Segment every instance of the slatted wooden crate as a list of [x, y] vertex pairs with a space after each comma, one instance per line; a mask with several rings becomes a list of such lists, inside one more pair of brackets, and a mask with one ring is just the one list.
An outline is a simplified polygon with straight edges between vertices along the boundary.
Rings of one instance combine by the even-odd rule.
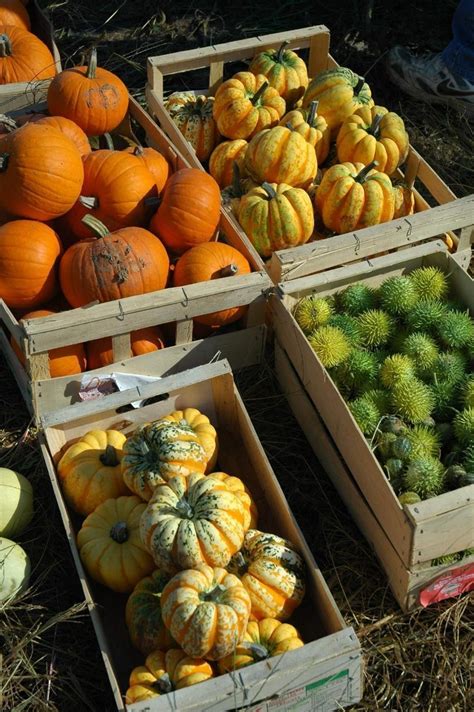
[[[4, 85], [0, 85], [0, 114], [5, 114], [17, 110], [44, 100], [46, 96], [50, 80], [19, 83], [15, 83]], [[31, 31], [48, 46], [53, 55], [57, 71], [61, 71], [61, 62], [58, 49], [55, 43], [52, 25], [44, 13], [36, 0], [29, 0], [26, 6], [30, 16], [31, 22]]]
[[[329, 52], [330, 32], [326, 26], [319, 25], [296, 30], [267, 35], [186, 51], [148, 58], [148, 82], [146, 93], [149, 110], [173, 142], [192, 165], [203, 168], [190, 144], [186, 141], [166, 110], [164, 104], [164, 98], [174, 91], [185, 91], [195, 84], [191, 71], [204, 70], [208, 71], [207, 87], [203, 89], [203, 84], [198, 85], [198, 93], [213, 95], [224, 78], [228, 78], [230, 65], [249, 61], [258, 52], [266, 48], [277, 48], [285, 41], [289, 49], [308, 51], [307, 63], [310, 78], [325, 70], [339, 65]], [[353, 233], [316, 241], [291, 249], [276, 251], [266, 263], [260, 257], [261, 265], [265, 264], [275, 284], [340, 265], [357, 255], [361, 258], [382, 252], [370, 240], [373, 234], [360, 230]], [[402, 178], [415, 189], [415, 208], [417, 212], [429, 210], [430, 206], [417, 188], [431, 194], [434, 204], [443, 204], [454, 200], [456, 196], [416, 150], [411, 147], [403, 171], [398, 170], [395, 177]], [[385, 239], [384, 249], [400, 248], [399, 236], [392, 232], [392, 240]], [[411, 217], [406, 219], [408, 230], [411, 222]], [[230, 219], [237, 222], [231, 214]]]
[[[307, 591], [305, 599], [293, 618], [306, 643], [304, 647], [239, 670], [238, 675], [223, 675], [195, 686], [128, 706], [128, 712], [159, 712], [172, 709], [187, 712], [211, 709], [216, 712], [240, 709], [256, 712], [288, 712], [295, 709], [320, 710], [336, 710], [358, 702], [362, 693], [362, 671], [360, 646], [354, 631], [345, 624], [289, 507], [253, 427], [234, 382], [229, 365], [225, 361], [196, 368], [141, 389], [112, 395], [99, 402], [71, 406], [61, 412], [46, 415], [42, 423], [45, 429], [42, 451], [100, 647], [118, 710], [124, 710], [123, 699], [131, 669], [144, 661], [130, 644], [124, 621], [126, 595], [119, 596], [96, 584], [86, 575], [76, 546], [76, 534], [80, 525], [79, 517], [67, 510], [55, 471], [55, 465], [65, 444], [92, 429], [114, 428], [129, 434], [139, 424], [161, 417], [174, 410], [193, 406], [206, 413], [219, 432], [218, 468], [242, 478], [251, 491], [260, 512], [259, 527], [264, 531], [272, 531], [291, 540], [303, 556], [307, 570]], [[138, 398], [154, 398], [158, 396], [160, 401], [126, 413], [117, 411]]]
[[[312, 292], [321, 296], [333, 294], [358, 281], [376, 287], [388, 277], [408, 272], [422, 265], [436, 265], [448, 274], [459, 299], [474, 313], [474, 282], [462, 267], [447, 251], [443, 242], [436, 241], [361, 263], [281, 284], [278, 293], [272, 297], [273, 326], [281, 353], [277, 364], [280, 380], [291, 405], [317, 456], [321, 461], [361, 530], [373, 545], [388, 575], [391, 586], [402, 608], [408, 609], [417, 605], [420, 591], [427, 583], [449, 567], [431, 568], [431, 560], [474, 547], [474, 484], [412, 505], [401, 506], [392, 487], [329, 374], [322, 365], [296, 321], [292, 312], [299, 299]], [[461, 214], [460, 222], [474, 239], [472, 198], [456, 201]], [[448, 206], [435, 208], [441, 226], [445, 224], [441, 216]], [[464, 214], [465, 200], [471, 205], [470, 214]], [[473, 556], [462, 563], [474, 563]]]
[[[0, 299], [0, 348], [7, 360], [31, 412], [36, 416], [62, 407], [77, 400], [82, 375], [50, 378], [48, 355], [50, 349], [108, 336], [112, 337], [114, 361], [113, 365], [86, 372], [91, 382], [105, 373], [126, 372], [158, 376], [205, 363], [218, 356], [228, 357], [234, 369], [260, 362], [265, 340], [265, 312], [266, 294], [272, 283], [244, 242], [226, 212], [222, 210], [218, 233], [220, 237], [245, 255], [254, 270], [251, 274], [233, 276], [182, 287], [167, 288], [158, 292], [70, 310], [46, 317], [19, 322]], [[123, 134], [131, 133], [131, 119], [146, 135], [146, 143], [159, 150], [176, 170], [189, 165], [170, 144], [169, 140], [137, 102], [130, 97], [129, 116], [117, 132]], [[232, 331], [203, 339], [193, 339], [193, 318], [219, 310], [248, 305], [246, 322]], [[175, 345], [153, 353], [132, 357], [130, 345], [130, 333], [142, 327], [176, 323]], [[26, 370], [21, 366], [10, 344], [10, 337], [15, 340], [25, 355]]]

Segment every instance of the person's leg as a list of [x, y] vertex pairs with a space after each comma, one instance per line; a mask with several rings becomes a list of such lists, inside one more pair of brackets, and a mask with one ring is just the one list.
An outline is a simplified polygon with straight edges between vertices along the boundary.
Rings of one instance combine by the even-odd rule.
[[453, 18], [453, 40], [442, 53], [421, 57], [417, 57], [405, 48], [397, 46], [390, 51], [387, 58], [387, 70], [391, 80], [407, 93], [420, 100], [432, 103], [443, 103], [453, 105], [459, 110], [474, 115], [474, 0], [461, 0]]

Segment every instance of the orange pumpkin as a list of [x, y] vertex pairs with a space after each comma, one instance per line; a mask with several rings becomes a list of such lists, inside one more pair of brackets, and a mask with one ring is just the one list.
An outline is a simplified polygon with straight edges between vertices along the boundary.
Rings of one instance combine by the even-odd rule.
[[413, 214], [415, 210], [415, 201], [413, 189], [401, 181], [393, 184], [395, 206], [393, 218], [395, 219]]
[[21, 0], [0, 0], [0, 26], [15, 26], [30, 32], [31, 26], [29, 15]]
[[144, 226], [149, 218], [150, 210], [146, 200], [157, 196], [157, 190], [154, 178], [143, 162], [138, 158], [121, 151], [102, 149], [91, 153], [84, 158], [84, 179], [81, 195], [70, 211], [64, 218], [64, 223], [68, 230], [81, 239], [90, 237], [90, 231], [81, 219], [86, 215], [92, 215], [105, 224], [110, 231], [129, 226]]
[[48, 47], [37, 37], [23, 28], [12, 25], [0, 25], [0, 85], [11, 83], [36, 81], [54, 77], [56, 73], [55, 61]]
[[[200, 282], [243, 274], [249, 274], [251, 269], [247, 259], [236, 249], [226, 244], [218, 242], [209, 242], [195, 246], [183, 254], [176, 264], [173, 277], [175, 286], [183, 286]], [[209, 314], [196, 316], [195, 321], [210, 326], [220, 326], [234, 322], [243, 316], [246, 311], [246, 306], [228, 308], [227, 309]]]
[[90, 57], [88, 66], [81, 66], [64, 70], [56, 76], [49, 86], [47, 99], [49, 114], [57, 116], [62, 116], [70, 119], [80, 126], [89, 137], [99, 135], [115, 130], [124, 119], [128, 109], [129, 98], [127, 89], [123, 82], [113, 73], [101, 68], [97, 67], [97, 50], [93, 49]]
[[90, 215], [84, 219], [99, 237], [78, 242], [67, 249], [62, 258], [60, 265], [60, 281], [62, 290], [71, 307], [80, 307], [94, 301], [104, 302], [163, 289], [166, 285], [169, 268], [169, 258], [161, 242], [146, 229], [134, 227], [124, 228], [110, 233], [104, 225]]
[[[48, 352], [50, 374], [52, 378], [73, 375], [85, 371], [87, 366], [85, 353], [83, 343], [54, 348]], [[57, 312], [46, 310], [38, 310], [26, 314], [22, 317], [22, 321], [32, 319], [50, 316]], [[23, 353], [15, 340], [11, 338], [12, 347], [21, 363], [24, 365], [25, 361]]]
[[43, 117], [39, 116], [39, 118], [32, 119], [39, 125], [48, 126], [55, 128], [71, 139], [78, 149], [81, 156], [84, 156], [91, 153], [91, 147], [86, 135], [80, 127], [72, 121], [63, 117], [53, 116]]
[[[131, 332], [131, 349], [133, 357], [156, 351], [164, 347], [163, 335], [158, 327], [148, 327]], [[106, 366], [114, 363], [111, 337], [105, 337], [87, 343], [86, 347], [87, 355], [88, 368], [92, 370]]]
[[63, 215], [72, 207], [79, 196], [84, 176], [83, 164], [80, 153], [72, 141], [59, 131], [34, 123], [29, 123], [5, 137], [0, 158], [0, 210], [7, 210], [10, 214], [35, 220], [47, 221]]
[[158, 235], [167, 248], [180, 255], [197, 244], [211, 240], [217, 228], [220, 217], [220, 206], [221, 202], [219, 187], [214, 178], [203, 171], [193, 168], [184, 168], [174, 173], [168, 181], [163, 194], [161, 203], [150, 224], [151, 231]]
[[56, 276], [56, 264], [61, 252], [61, 243], [56, 233], [49, 227], [39, 222], [24, 220], [16, 220], [7, 223], [0, 227], [0, 296], [11, 309], [32, 309], [45, 303], [53, 297], [57, 289]]
[[220, 188], [225, 188], [233, 184], [234, 174], [234, 162], [238, 165], [239, 177], [243, 175], [245, 155], [248, 145], [247, 141], [243, 139], [223, 142], [216, 147], [212, 153], [209, 160], [209, 172], [217, 182]]
[[169, 164], [162, 154], [150, 147], [144, 147], [137, 145], [138, 146], [126, 148], [124, 153], [130, 153], [141, 159], [153, 177], [159, 193], [161, 193], [169, 177]]

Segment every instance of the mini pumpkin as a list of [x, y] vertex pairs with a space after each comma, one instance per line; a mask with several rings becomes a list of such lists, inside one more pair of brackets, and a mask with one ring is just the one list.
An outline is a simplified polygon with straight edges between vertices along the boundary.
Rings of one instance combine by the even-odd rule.
[[77, 308], [95, 301], [104, 302], [161, 290], [166, 286], [169, 268], [169, 259], [165, 249], [159, 240], [149, 231], [139, 227], [126, 227], [110, 233], [105, 225], [92, 216], [86, 216], [83, 220], [99, 237], [74, 243], [65, 251], [60, 264], [60, 283], [64, 295], [71, 306]]
[[65, 498], [71, 507], [80, 514], [85, 516], [91, 513], [101, 504], [109, 498], [116, 498], [130, 493], [123, 480], [121, 472], [121, 462], [123, 455], [123, 448], [126, 438], [122, 433], [114, 430], [93, 430], [84, 434], [79, 440], [68, 447], [59, 461], [57, 468], [58, 475]]
[[290, 542], [276, 535], [250, 529], [245, 536], [243, 547], [232, 559], [227, 568], [231, 572], [239, 576], [250, 596], [252, 605], [251, 620], [260, 620], [264, 618], [275, 618], [281, 621], [287, 620], [301, 603], [305, 592], [305, 571], [303, 561]]
[[337, 67], [320, 73], [313, 78], [307, 88], [303, 98], [303, 108], [308, 107], [313, 100], [319, 100], [318, 111], [324, 116], [333, 136], [335, 136], [345, 118], [349, 116], [362, 106], [374, 106], [370, 88], [364, 79], [345, 67]]
[[261, 186], [252, 189], [240, 199], [238, 210], [238, 221], [261, 256], [268, 257], [275, 251], [303, 244], [309, 240], [313, 232], [314, 226], [314, 214], [310, 198], [305, 190], [282, 183], [278, 185], [265, 183]]
[[177, 254], [181, 254], [197, 244], [210, 241], [216, 231], [220, 218], [220, 209], [221, 201], [219, 187], [214, 179], [204, 171], [193, 168], [184, 168], [175, 172], [169, 179], [164, 190], [159, 208], [153, 217], [150, 224], [150, 230], [158, 236], [168, 248]]
[[245, 635], [242, 642], [238, 644], [235, 651], [218, 662], [219, 672], [223, 674], [271, 657], [277, 656], [302, 647], [304, 643], [297, 629], [293, 626], [273, 618], [265, 618], [259, 621], [249, 621]]
[[413, 214], [415, 211], [415, 199], [413, 189], [403, 182], [399, 181], [393, 184], [394, 200], [394, 213], [393, 218], [395, 219]]
[[86, 135], [80, 127], [72, 121], [63, 117], [51, 116], [46, 116], [33, 120], [39, 125], [52, 127], [58, 130], [70, 139], [76, 146], [81, 156], [85, 156], [91, 153], [91, 147]]
[[165, 653], [159, 650], [151, 652], [146, 659], [145, 665], [134, 668], [131, 673], [129, 681], [129, 687], [126, 693], [125, 703], [129, 705], [191, 686], [214, 677], [214, 671], [210, 664], [202, 659], [189, 657], [182, 649], [170, 649]]
[[[130, 333], [130, 341], [131, 351], [133, 356], [138, 356], [156, 351], [164, 347], [164, 340], [163, 335], [159, 327], [146, 327]], [[88, 369], [91, 370], [103, 367], [114, 363], [112, 340], [111, 336], [88, 342], [86, 346]]]
[[385, 107], [377, 106], [364, 106], [345, 119], [338, 133], [336, 142], [338, 161], [343, 162], [362, 163], [366, 165], [375, 160], [378, 164], [378, 170], [382, 171], [391, 176], [395, 171], [406, 159], [409, 147], [409, 138], [402, 119], [396, 113], [388, 111]]
[[165, 107], [182, 134], [191, 145], [200, 161], [207, 161], [211, 153], [219, 141], [220, 137], [213, 114], [214, 98], [201, 95], [196, 97], [191, 96], [189, 101], [173, 101], [173, 96], [165, 103]]
[[315, 148], [299, 133], [288, 127], [278, 126], [270, 129], [264, 129], [251, 139], [245, 157], [245, 166], [246, 170], [253, 180], [260, 184], [264, 182], [273, 183], [284, 183], [296, 187], [308, 187], [317, 174], [317, 162]]
[[0, 26], [15, 26], [30, 32], [31, 26], [29, 15], [21, 0], [0, 0]]
[[137, 496], [125, 496], [115, 499], [107, 499], [86, 517], [77, 536], [77, 543], [80, 556], [86, 570], [93, 579], [118, 593], [129, 593], [141, 579], [151, 573], [155, 567], [152, 559], [141, 542], [139, 531], [140, 519], [146, 506]]
[[13, 25], [5, 25], [0, 23], [0, 85], [12, 83], [31, 82], [48, 79], [55, 76], [56, 72], [55, 62], [50, 50], [38, 37], [21, 27]]
[[266, 77], [260, 74], [256, 75], [251, 72], [239, 72], [230, 79], [222, 83], [216, 91], [213, 114], [220, 134], [230, 139], [248, 139], [256, 134], [261, 130], [276, 125], [285, 112], [286, 104], [275, 88], [270, 87]]
[[175, 639], [186, 653], [193, 657], [203, 657], [209, 660], [217, 660], [231, 653], [244, 636], [250, 613], [250, 597], [238, 577], [221, 568], [213, 568], [204, 564], [197, 569], [184, 570], [175, 575], [164, 588], [161, 599], [163, 620]]
[[230, 490], [223, 481], [217, 478], [207, 477], [200, 473], [192, 473], [188, 476], [178, 475], [172, 478], [166, 483], [158, 484], [155, 489], [141, 520], [141, 538], [160, 570], [171, 573], [179, 569], [194, 568], [202, 563], [214, 566], [226, 566], [232, 557], [241, 547], [244, 539], [245, 529], [244, 524], [248, 519], [241, 499]]
[[316, 152], [317, 162], [318, 167], [324, 162], [329, 154], [331, 133], [326, 121], [323, 116], [317, 114], [318, 101], [312, 101], [306, 109], [304, 108], [295, 109], [285, 114], [280, 123], [280, 126], [290, 126], [296, 132], [303, 136], [304, 139], [313, 146]]
[[258, 518], [258, 510], [249, 490], [245, 485], [242, 480], [237, 477], [221, 472], [215, 472], [208, 475], [208, 477], [216, 478], [223, 482], [229, 490], [235, 494], [241, 501], [244, 507], [245, 513], [244, 527], [246, 531], [250, 528], [255, 528]]
[[391, 220], [394, 214], [395, 201], [391, 179], [384, 173], [374, 170], [375, 162], [370, 163], [366, 166], [360, 163], [354, 164], [347, 162], [333, 165], [326, 171], [316, 191], [315, 202], [318, 211], [326, 227], [340, 234], [352, 231]]
[[230, 141], [225, 141], [218, 145], [213, 151], [209, 160], [209, 171], [216, 181], [221, 189], [232, 185], [234, 177], [234, 165], [236, 162], [241, 177], [243, 175], [245, 155], [249, 143], [243, 139], [237, 139]]
[[125, 620], [132, 643], [142, 654], [146, 655], [156, 650], [168, 650], [176, 645], [170, 633], [164, 624], [162, 617], [160, 605], [162, 590], [170, 578], [156, 569], [152, 574], [139, 581], [128, 598], [125, 611]]
[[154, 179], [159, 193], [161, 193], [168, 179], [170, 168], [168, 163], [164, 156], [158, 151], [150, 147], [144, 147], [140, 145], [124, 149], [124, 152], [131, 154], [139, 158], [144, 164]]
[[257, 54], [253, 59], [248, 70], [257, 75], [264, 75], [268, 81], [270, 86], [276, 89], [289, 106], [293, 106], [303, 95], [308, 84], [308, 76], [305, 62], [293, 51], [286, 48], [289, 41], [285, 41], [278, 49], [267, 49]]
[[[198, 245], [185, 252], [179, 259], [175, 267], [173, 278], [175, 286], [184, 286], [190, 284], [232, 276], [251, 273], [250, 265], [245, 257], [236, 249], [224, 243], [216, 242], [210, 242]], [[200, 323], [211, 326], [222, 326], [233, 322], [241, 318], [246, 313], [246, 306], [234, 307], [209, 314], [196, 316], [195, 320]]]
[[211, 471], [216, 463], [218, 451], [218, 443], [217, 432], [207, 416], [195, 408], [190, 407], [182, 410], [174, 411], [163, 418], [162, 420], [189, 426], [197, 436], [206, 454], [207, 462], [206, 472]]
[[57, 75], [49, 86], [47, 98], [49, 114], [56, 116], [62, 116], [75, 122], [89, 136], [97, 136], [115, 130], [125, 117], [128, 109], [129, 98], [127, 89], [123, 82], [114, 74], [97, 66], [97, 51], [94, 47], [91, 53], [88, 65], [64, 70]]

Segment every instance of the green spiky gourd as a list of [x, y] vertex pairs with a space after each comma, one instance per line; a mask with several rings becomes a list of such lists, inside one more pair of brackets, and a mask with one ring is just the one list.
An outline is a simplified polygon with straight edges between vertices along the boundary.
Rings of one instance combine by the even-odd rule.
[[349, 315], [356, 316], [365, 311], [370, 309], [375, 306], [376, 300], [375, 290], [361, 283], [356, 283], [358, 284], [351, 285], [338, 294], [338, 302], [341, 309]]
[[414, 492], [419, 495], [421, 499], [425, 499], [436, 496], [442, 492], [444, 481], [444, 468], [441, 462], [434, 458], [420, 458], [411, 462], [403, 476], [403, 483], [406, 490]]
[[406, 316], [406, 323], [410, 331], [417, 331], [428, 332], [436, 334], [438, 324], [441, 319], [446, 313], [446, 308], [442, 302], [434, 300], [420, 300]]
[[415, 504], [421, 501], [421, 499], [418, 494], [414, 492], [407, 491], [402, 493], [397, 497], [401, 505], [407, 504], [407, 505], [411, 504]]
[[327, 368], [331, 368], [344, 362], [348, 357], [351, 351], [351, 345], [349, 340], [345, 334], [337, 327], [323, 326], [312, 333], [308, 338], [310, 344], [322, 363]]
[[378, 295], [381, 306], [385, 311], [392, 315], [397, 316], [408, 313], [415, 305], [417, 298], [416, 290], [412, 281], [407, 276], [398, 276], [387, 279], [383, 282], [378, 291]]
[[419, 423], [424, 421], [429, 418], [434, 406], [434, 400], [430, 388], [416, 378], [408, 378], [396, 383], [391, 390], [391, 402], [394, 409], [402, 418], [411, 423]]
[[408, 430], [405, 436], [410, 443], [411, 446], [410, 459], [417, 459], [421, 457], [438, 457], [441, 443], [439, 436], [436, 430], [422, 425], [415, 425], [410, 429]]
[[455, 554], [450, 554], [435, 558], [435, 559], [431, 560], [431, 567], [437, 566], [441, 566], [441, 565], [445, 566], [453, 564], [460, 560], [460, 557], [458, 553], [453, 553]]
[[372, 402], [363, 396], [361, 397], [349, 402], [348, 405], [353, 416], [364, 435], [371, 437], [377, 428], [380, 418], [380, 413]]
[[452, 428], [451, 423], [445, 422], [437, 422], [435, 427], [437, 435], [440, 441], [444, 445], [452, 440]]
[[319, 327], [325, 325], [330, 318], [333, 312], [332, 307], [328, 300], [320, 298], [315, 295], [312, 295], [302, 298], [298, 303], [294, 312], [295, 319], [303, 331], [307, 336]]
[[421, 299], [441, 299], [448, 293], [448, 281], [446, 275], [439, 269], [435, 267], [421, 267], [412, 271], [409, 276], [415, 290], [417, 297]]
[[467, 447], [463, 453], [462, 460], [466, 471], [470, 473], [474, 473], [474, 443]]
[[474, 407], [474, 376], [470, 376], [465, 383], [462, 388], [461, 393], [462, 402], [465, 407]]
[[466, 363], [465, 359], [461, 353], [455, 351], [451, 352], [441, 352], [437, 357], [431, 369], [431, 379], [435, 382], [448, 382], [454, 384], [460, 383], [464, 380], [465, 376]]
[[466, 347], [474, 337], [474, 321], [470, 316], [468, 312], [456, 311], [447, 312], [438, 322], [437, 331], [440, 340], [448, 349], [460, 349]]
[[353, 350], [350, 354], [345, 362], [339, 367], [338, 372], [342, 380], [348, 388], [359, 390], [363, 389], [375, 384], [379, 370], [377, 361], [373, 354], [369, 352], [360, 350]]
[[333, 326], [339, 328], [349, 339], [352, 345], [355, 346], [359, 345], [360, 341], [360, 337], [358, 329], [358, 325], [357, 321], [354, 317], [347, 314], [333, 314], [330, 318], [327, 323], [328, 326]]
[[464, 447], [468, 447], [474, 443], [474, 407], [466, 408], [457, 414], [453, 421], [453, 428], [455, 436], [459, 443]]
[[429, 372], [435, 361], [439, 353], [436, 343], [431, 337], [426, 334], [420, 332], [409, 335], [404, 341], [401, 348], [401, 352], [411, 358], [415, 364], [416, 370], [421, 374]]
[[392, 454], [391, 447], [393, 443], [397, 438], [395, 434], [388, 432], [379, 432], [375, 443], [374, 450], [382, 461], [389, 460]]
[[400, 479], [404, 468], [404, 464], [402, 460], [397, 458], [390, 458], [385, 462], [384, 466], [390, 481], [394, 489], [398, 490], [401, 484], [401, 480]]
[[381, 415], [388, 411], [390, 402], [388, 394], [385, 390], [379, 389], [369, 389], [363, 394], [366, 399], [371, 401], [376, 407]]
[[453, 404], [456, 400], [456, 396], [458, 389], [458, 385], [447, 381], [440, 381], [429, 385], [434, 398], [435, 404], [433, 411], [434, 417], [438, 420], [450, 420], [455, 413]]
[[394, 329], [394, 324], [392, 318], [384, 311], [376, 309], [371, 309], [364, 312], [357, 317], [361, 343], [368, 348], [375, 348], [387, 343]]
[[412, 447], [411, 443], [406, 434], [397, 437], [393, 443], [391, 448], [393, 457], [397, 458], [404, 461], [411, 457], [412, 451]]
[[415, 367], [413, 362], [408, 355], [401, 354], [394, 354], [385, 358], [380, 370], [380, 378], [384, 386], [388, 388], [392, 387], [397, 383], [408, 378], [414, 377], [415, 373]]

